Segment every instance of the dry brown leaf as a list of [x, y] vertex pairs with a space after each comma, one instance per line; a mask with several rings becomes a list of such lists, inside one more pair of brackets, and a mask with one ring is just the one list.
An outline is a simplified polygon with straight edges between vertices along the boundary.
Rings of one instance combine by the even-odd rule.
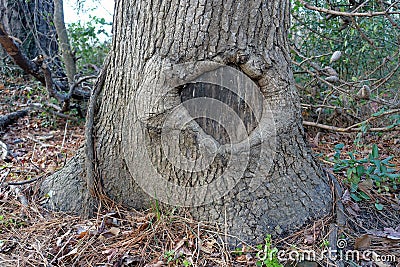
[[342, 52], [340, 51], [335, 51], [332, 55], [330, 60], [330, 64], [331, 63], [335, 61], [339, 60], [342, 54]]
[[370, 196], [370, 191], [373, 187], [373, 183], [371, 179], [368, 179], [363, 181], [358, 184], [359, 189], [369, 196]]
[[214, 240], [210, 241], [206, 241], [204, 244], [204, 246], [201, 246], [201, 250], [208, 254], [212, 254], [214, 251], [215, 250], [213, 246], [214, 246], [215, 243], [218, 243]]
[[320, 229], [316, 227], [316, 228], [311, 229], [304, 232], [304, 244], [309, 245], [311, 245], [315, 243], [320, 233]]
[[176, 251], [182, 247], [187, 240], [188, 239], [184, 238], [178, 242], [173, 250]]
[[246, 255], [243, 255], [236, 257], [236, 261], [240, 263], [246, 263], [247, 262], [247, 258]]
[[356, 248], [354, 249], [368, 249], [370, 247], [372, 238], [367, 234], [365, 234], [361, 236], [357, 238], [356, 238], [354, 247]]
[[331, 67], [328, 66], [323, 69], [329, 76], [339, 76], [337, 72]]
[[73, 249], [67, 254], [59, 258], [58, 257], [58, 261], [60, 261], [64, 259], [72, 256], [78, 253], [78, 249], [76, 248]]
[[146, 264], [145, 267], [160, 267], [164, 265], [165, 265], [163, 261], [158, 261], [157, 263], [153, 264]]
[[117, 235], [119, 234], [121, 230], [120, 229], [115, 227], [111, 227], [109, 231], [109, 232], [115, 236], [119, 236]]
[[76, 237], [77, 239], [81, 239], [90, 233], [87, 231], [83, 231], [79, 233]]

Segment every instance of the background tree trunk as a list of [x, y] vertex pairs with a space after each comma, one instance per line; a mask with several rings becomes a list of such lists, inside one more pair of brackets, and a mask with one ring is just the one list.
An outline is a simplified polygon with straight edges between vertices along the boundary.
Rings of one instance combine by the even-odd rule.
[[50, 57], [57, 56], [58, 48], [55, 29], [53, 23], [54, 2], [46, 0], [28, 1], [20, 1], [0, 0], [0, 22], [3, 24], [6, 31], [13, 36], [21, 40], [26, 53], [31, 59], [39, 54], [43, 54]]
[[57, 31], [59, 41], [61, 49], [62, 57], [63, 57], [67, 76], [70, 87], [74, 83], [75, 79], [76, 69], [76, 63], [73, 55], [68, 36], [66, 27], [64, 21], [63, 0], [54, 0], [54, 24]]
[[[186, 206], [196, 219], [222, 223], [229, 233], [247, 241], [261, 240], [266, 233], [287, 234], [307, 222], [330, 212], [332, 199], [328, 178], [312, 156], [304, 141], [298, 94], [294, 89], [287, 43], [287, 31], [289, 20], [289, 2], [284, 0], [267, 1], [263, 0], [209, 1], [195, 0], [150, 2], [149, 1], [116, 1], [113, 44], [110, 62], [105, 68], [106, 76], [97, 104], [93, 136], [96, 157], [95, 168], [105, 193], [113, 200], [135, 208], [147, 208], [153, 196], [172, 205]], [[44, 181], [42, 192], [52, 192], [49, 204], [63, 210], [79, 212], [76, 199], [84, 199], [85, 190], [79, 187], [70, 191], [66, 202], [65, 188], [83, 179], [84, 171], [72, 173], [71, 170], [79, 165], [79, 161], [73, 160], [66, 169]], [[246, 78], [252, 82], [263, 99], [258, 106], [259, 96], [245, 89], [242, 99], [222, 86], [226, 81], [219, 70], [233, 74], [227, 81], [241, 84]], [[234, 110], [243, 123], [242, 128], [234, 119], [230, 125], [223, 112], [203, 102], [204, 97], [218, 99]], [[175, 136], [175, 125], [165, 123], [178, 117], [184, 120], [192, 117], [198, 110], [214, 117], [200, 118], [185, 124]], [[196, 162], [201, 165], [190, 165], [190, 160], [199, 158], [205, 150], [212, 154], [212, 162], [203, 168], [201, 160]], [[195, 80], [207, 76], [217, 80], [212, 84]], [[248, 111], [248, 104], [256, 106], [252, 116]], [[217, 124], [228, 124], [227, 131]], [[178, 157], [174, 158], [174, 149], [178, 149]], [[233, 135], [227, 136], [232, 129], [237, 130]], [[178, 135], [177, 145], [171, 141]], [[175, 109], [183, 102], [184, 109]], [[73, 190], [78, 197], [71, 196]], [[172, 87], [165, 86], [172, 81]], [[243, 75], [235, 75], [235, 71]]]

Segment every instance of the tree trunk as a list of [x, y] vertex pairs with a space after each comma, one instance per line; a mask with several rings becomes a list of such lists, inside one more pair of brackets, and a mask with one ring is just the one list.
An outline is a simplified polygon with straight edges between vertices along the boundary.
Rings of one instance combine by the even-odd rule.
[[[154, 197], [167, 204], [186, 207], [196, 219], [219, 222], [226, 226], [229, 233], [247, 241], [261, 240], [268, 233], [285, 235], [313, 219], [328, 214], [331, 210], [332, 198], [327, 176], [312, 156], [304, 141], [298, 94], [294, 89], [287, 40], [287, 30], [289, 22], [289, 2], [285, 0], [222, 1], [191, 0], [179, 1], [118, 1], [116, 5], [113, 46], [109, 63], [105, 68], [106, 78], [98, 96], [94, 121], [93, 138], [89, 136], [89, 143], [94, 143], [95, 162], [89, 161], [89, 173], [92, 165], [106, 195], [115, 201], [134, 208], [146, 208]], [[87, 192], [71, 181], [83, 180], [86, 174], [79, 161], [74, 160], [67, 169], [47, 179], [42, 186], [43, 193], [52, 192], [49, 204], [63, 210], [80, 211], [76, 199], [87, 199]], [[64, 188], [75, 185], [74, 195], [63, 201], [66, 194]], [[70, 172], [74, 165], [79, 166], [80, 172]], [[86, 187], [92, 188], [92, 180]]]
[[34, 1], [24, 1], [20, 0], [16, 1], [4, 0], [0, 0], [0, 22], [8, 33], [20, 40], [25, 51], [29, 58], [33, 58], [40, 54], [53, 58], [57, 55], [58, 49], [56, 34], [55, 28], [54, 28], [52, 15], [54, 11], [54, 6], [53, 1], [40, 0]]
[[61, 0], [54, 0], [54, 24], [57, 31], [59, 42], [61, 49], [62, 56], [64, 60], [67, 78], [70, 86], [74, 84], [75, 80], [76, 68], [76, 64], [70, 44], [64, 20], [64, 16], [63, 1]]

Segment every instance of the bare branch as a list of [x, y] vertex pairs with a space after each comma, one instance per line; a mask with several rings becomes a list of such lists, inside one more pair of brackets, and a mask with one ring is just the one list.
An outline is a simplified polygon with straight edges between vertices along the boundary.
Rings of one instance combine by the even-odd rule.
[[44, 177], [46, 176], [43, 175], [29, 180], [20, 181], [16, 182], [5, 182], [0, 185], [4, 186], [8, 186], [10, 185], [14, 186], [23, 185], [35, 182], [43, 178]]
[[[303, 121], [303, 125], [308, 126], [317, 127], [319, 128], [337, 132], [360, 132], [363, 130], [361, 126], [364, 124], [368, 123], [380, 117], [381, 117], [393, 114], [398, 113], [400, 112], [400, 109], [394, 109], [396, 110], [392, 110], [384, 112], [376, 116], [373, 116], [359, 123], [350, 126], [345, 128], [327, 125], [313, 122], [305, 121]], [[366, 130], [369, 132], [382, 132], [395, 131], [400, 130], [399, 126], [395, 127], [390, 127], [370, 128]]]
[[[72, 91], [65, 85], [52, 79], [50, 71], [47, 66], [42, 66], [44, 60], [44, 56], [40, 55], [35, 59], [29, 60], [20, 48], [19, 44], [15, 42], [13, 38], [6, 33], [2, 25], [0, 23], [0, 43], [6, 51], [8, 55], [12, 58], [17, 65], [27, 73], [32, 75], [44, 85], [48, 89], [50, 94], [63, 102], [66, 102], [63, 100], [69, 100], [71, 97], [78, 100], [86, 100], [90, 98], [90, 93], [86, 91], [82, 90], [77, 87], [82, 81], [76, 83], [76, 85], [74, 84]], [[63, 91], [68, 92], [68, 95], [63, 95], [55, 90], [57, 87], [59, 91]]]
[[[346, 133], [351, 132], [360, 132], [363, 130], [360, 128], [352, 128], [350, 129], [332, 126], [323, 124], [306, 121], [303, 121], [303, 125], [315, 127], [331, 131], [338, 132]], [[380, 128], [371, 128], [366, 131], [371, 132], [383, 132], [396, 131], [400, 130], [400, 127], [389, 128], [387, 127], [384, 127]]]
[[18, 43], [14, 41], [14, 39], [6, 33], [4, 29], [2, 24], [0, 24], [0, 43], [17, 65], [27, 73], [33, 76], [43, 84], [45, 84], [45, 79], [43, 75], [39, 72], [40, 70], [38, 65], [28, 59], [21, 51]]
[[[32, 108], [48, 112], [56, 116], [66, 119], [74, 121], [78, 121], [78, 119], [76, 118], [63, 113], [52, 110], [51, 110], [44, 108], [42, 104], [37, 103], [33, 103], [29, 105]], [[47, 103], [44, 105], [55, 108], [54, 105], [52, 105], [48, 103]]]
[[318, 7], [311, 5], [303, 0], [299, 0], [306, 8], [312, 10], [327, 14], [336, 15], [334, 16], [354, 17], [367, 17], [384, 16], [394, 14], [400, 14], [400, 11], [387, 11], [391, 8], [389, 8], [385, 11], [373, 12], [366, 12], [362, 13], [358, 12], [344, 12]]

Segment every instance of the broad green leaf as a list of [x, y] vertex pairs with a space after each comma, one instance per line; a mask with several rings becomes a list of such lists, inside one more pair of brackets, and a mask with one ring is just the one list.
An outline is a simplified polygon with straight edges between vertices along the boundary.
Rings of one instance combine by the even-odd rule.
[[377, 210], [382, 211], [384, 207], [383, 205], [379, 203], [375, 203], [375, 206]]
[[335, 149], [339, 150], [343, 148], [344, 146], [344, 144], [342, 143], [335, 145]]
[[392, 180], [400, 178], [400, 174], [395, 174], [387, 173], [387, 175], [386, 173], [387, 177], [391, 179]]
[[378, 158], [379, 156], [379, 152], [378, 147], [375, 143], [372, 148], [372, 152], [371, 152], [374, 159]]
[[370, 200], [370, 198], [367, 194], [362, 191], [361, 191], [359, 192], [358, 192], [361, 198], [362, 198], [366, 200]]
[[353, 200], [357, 202], [360, 202], [362, 199], [358, 197], [355, 193], [351, 193], [351, 195], [350, 195]]
[[365, 172], [366, 171], [364, 166], [362, 165], [358, 165], [356, 168], [356, 172], [358, 177], [361, 177]]

